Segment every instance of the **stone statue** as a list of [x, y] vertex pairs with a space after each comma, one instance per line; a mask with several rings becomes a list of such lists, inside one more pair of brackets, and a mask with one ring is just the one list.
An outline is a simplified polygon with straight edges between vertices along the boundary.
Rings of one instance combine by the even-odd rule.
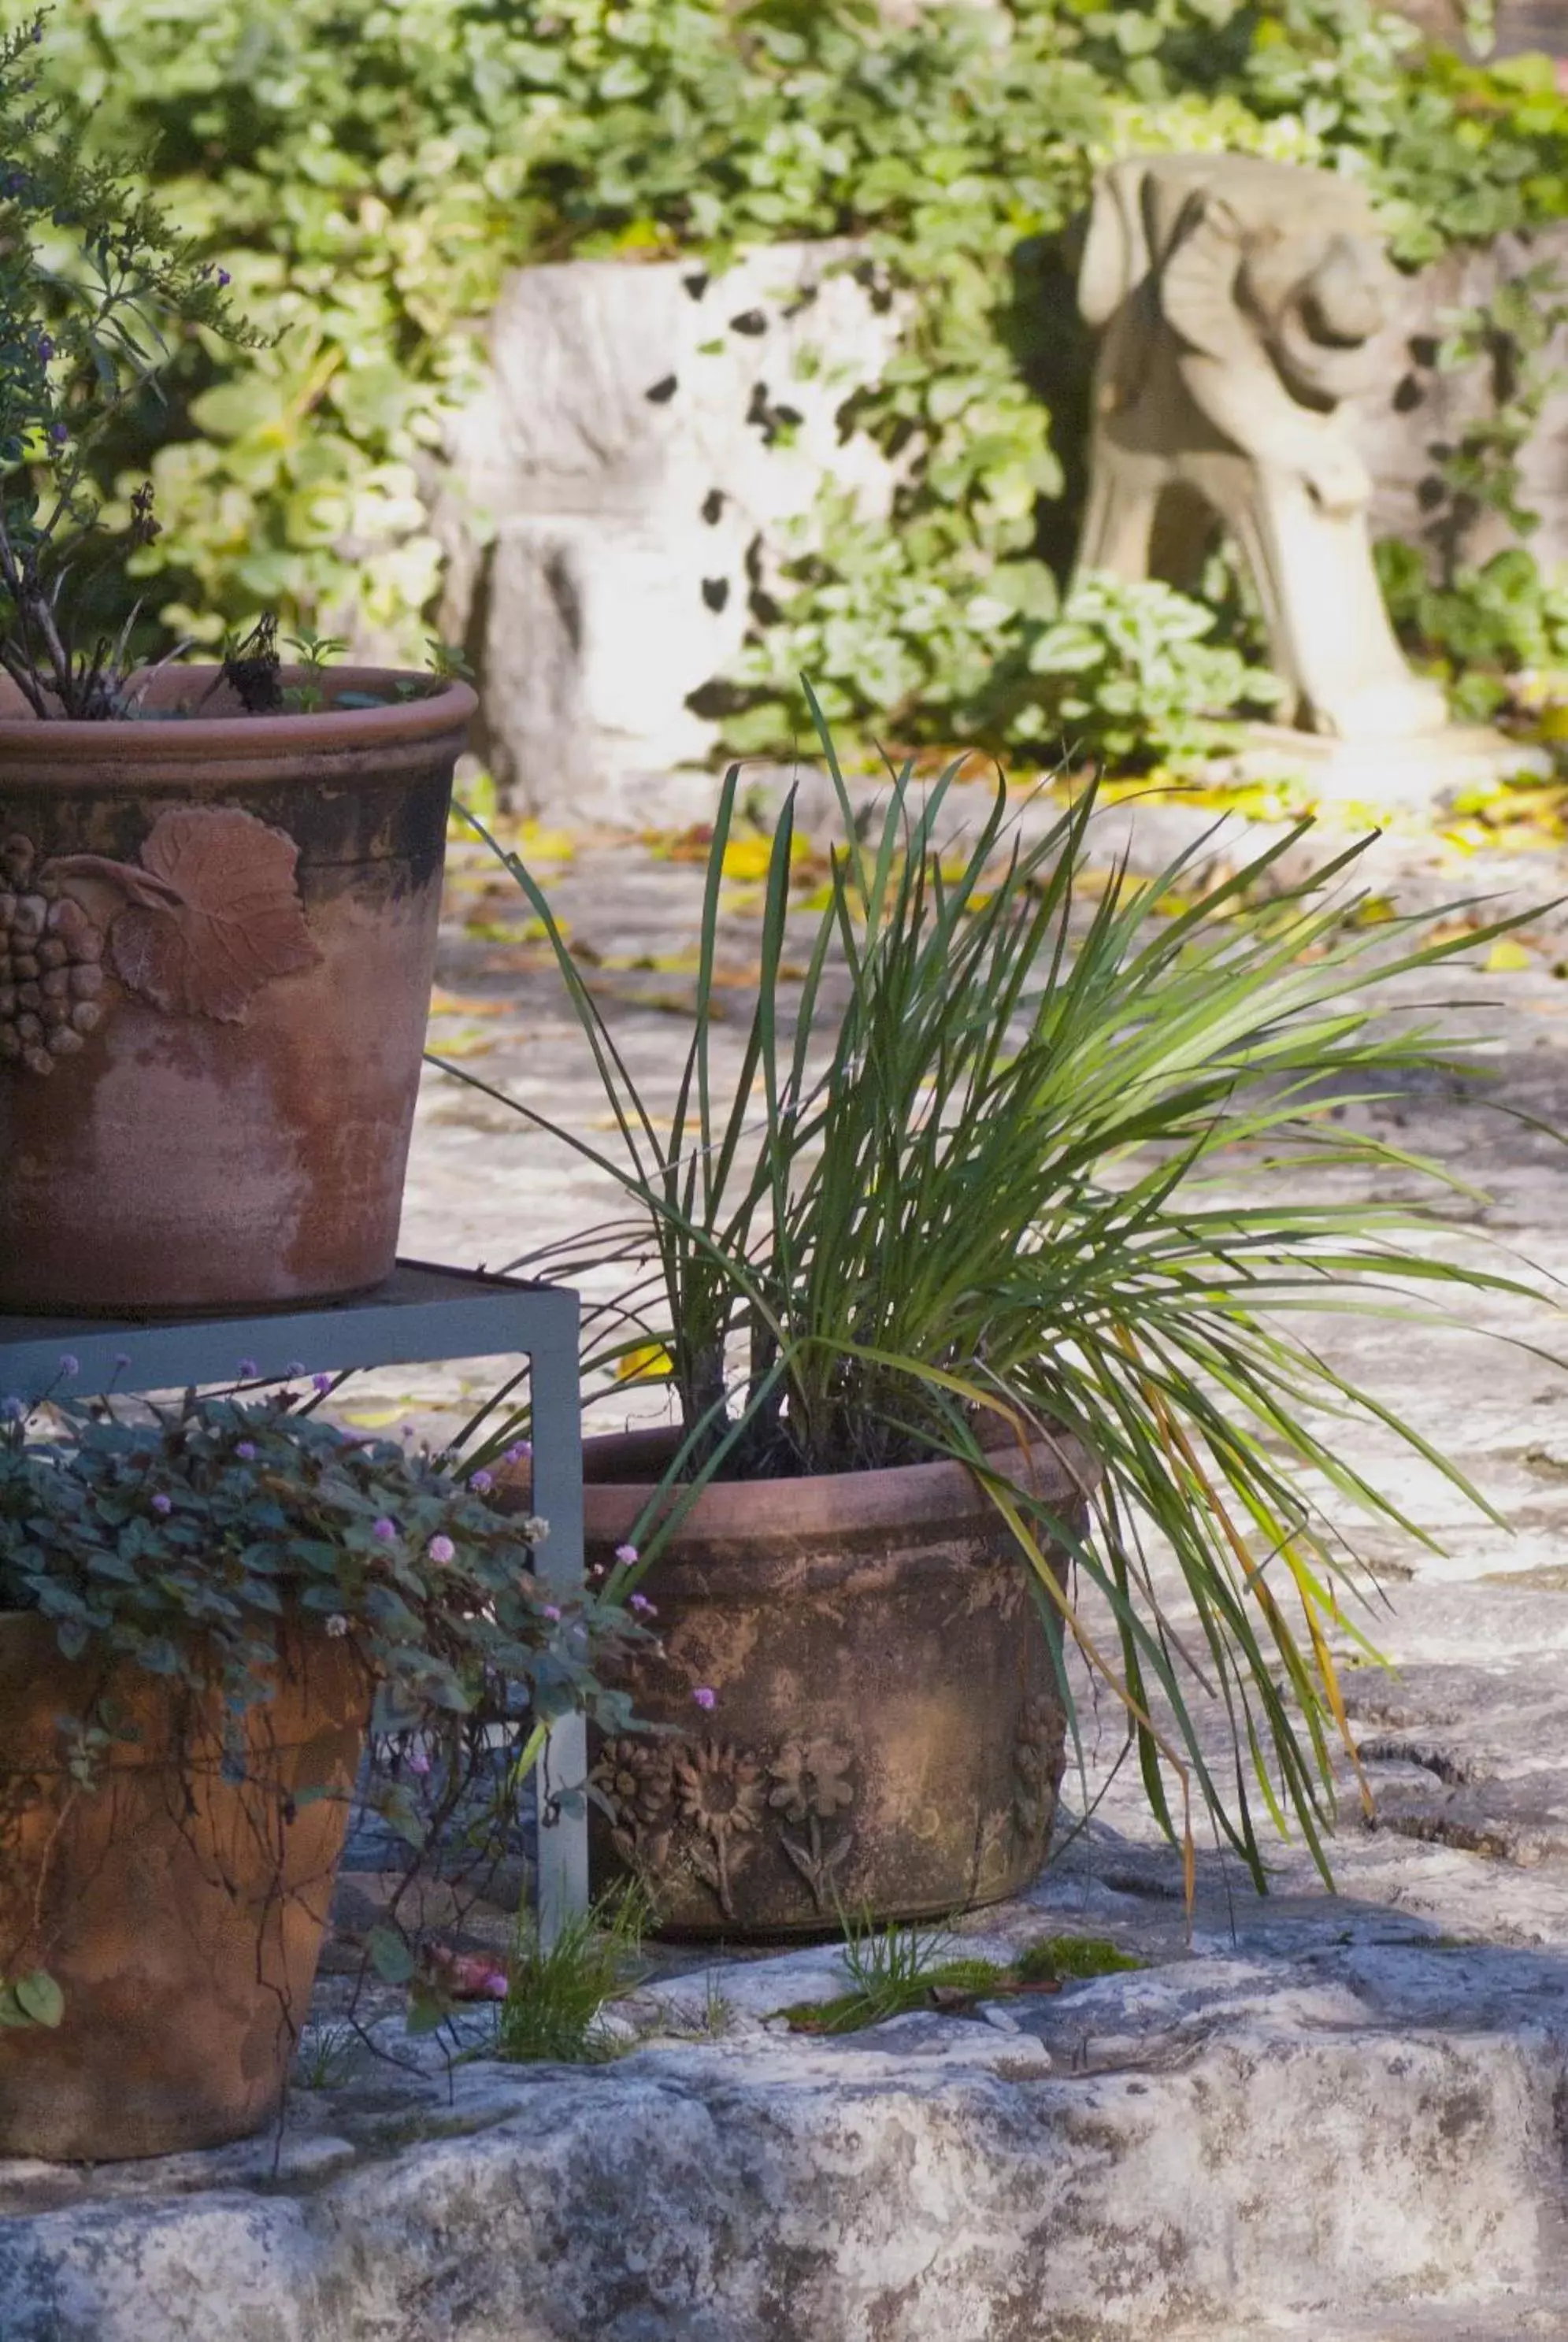
[[1400, 287], [1363, 190], [1330, 173], [1223, 153], [1141, 156], [1109, 166], [1097, 181], [1079, 276], [1080, 306], [1099, 337], [1089, 497], [1078, 566], [1136, 579], [1154, 572], [1175, 575], [1218, 519], [1241, 548], [1263, 599], [1273, 666], [1292, 691], [1298, 725], [1345, 737], [1397, 739], [1442, 730], [1446, 710], [1439, 686], [1413, 676], [1393, 639], [1371, 560], [1367, 520], [1372, 485], [1342, 407], [1376, 369], [1373, 336], [1397, 313]]

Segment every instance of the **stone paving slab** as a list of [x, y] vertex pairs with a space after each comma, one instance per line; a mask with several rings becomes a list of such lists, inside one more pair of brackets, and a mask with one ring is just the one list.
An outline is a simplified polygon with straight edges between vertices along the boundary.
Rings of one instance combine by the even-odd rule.
[[[13, 2165], [0, 2178], [0, 2292], [7, 2342], [1073, 2342], [1143, 2336], [1564, 2335], [1561, 2109], [1568, 2092], [1568, 1971], [1559, 1955], [1448, 1943], [1428, 1923], [1363, 1901], [1279, 1906], [1233, 1937], [1210, 1877], [1190, 1947], [1135, 1890], [1104, 1884], [1119, 1849], [1104, 1834], [1033, 1897], [974, 1927], [974, 1945], [995, 1951], [1084, 1917], [1149, 1952], [1153, 1965], [1012, 2008], [1016, 2031], [922, 2012], [843, 2040], [784, 2036], [769, 2010], [836, 1984], [823, 1951], [798, 1952], [725, 1976], [732, 2019], [717, 2040], [652, 2032], [615, 2063], [585, 2070], [474, 2064], [395, 2075], [369, 2061], [335, 2090], [298, 2093], [283, 2141], [84, 2176]], [[668, 1985], [636, 2004], [644, 2026], [690, 2020]]]
[[[1113, 1937], [1150, 1965], [1001, 2012], [1016, 2027], [923, 2013], [844, 2041], [781, 2034], [774, 2011], [839, 1987], [831, 1949], [728, 1964], [702, 1954], [642, 1989], [620, 2014], [626, 2055], [594, 2069], [356, 2065], [336, 2088], [297, 2091], [282, 2141], [110, 2173], [0, 2167], [0, 2335], [5, 2342], [1220, 2342], [1312, 2333], [1321, 2342], [1487, 2342], [1568, 2335], [1564, 2163], [1568, 2144], [1568, 1333], [1495, 1297], [1474, 1312], [1502, 1339], [1482, 1346], [1397, 1320], [1325, 1316], [1313, 1331], [1337, 1361], [1390, 1396], [1489, 1493], [1509, 1526], [1468, 1511], [1434, 1471], [1370, 1433], [1358, 1449], [1445, 1550], [1369, 1533], [1385, 1597], [1368, 1626], [1390, 1663], [1349, 1668], [1348, 1702], [1377, 1806], [1369, 1826], [1347, 1767], [1331, 1896], [1299, 1847], [1278, 1847], [1273, 1893], [1260, 1900], [1234, 1863], [1205, 1852], [1190, 1922], [1176, 1857], [1148, 1823], [1110, 1704], [1084, 1699], [1083, 1766], [1067, 1796], [1094, 1814], [1028, 1898], [964, 1924], [967, 1941], [1004, 1950], [1064, 1927]], [[1492, 1045], [1493, 1101], [1461, 1077], [1413, 1080], [1379, 1116], [1403, 1145], [1438, 1156], [1479, 1190], [1455, 1244], [1493, 1239], [1568, 1289], [1564, 1151], [1536, 1123], [1568, 1127], [1568, 984], [1556, 977], [1564, 919], [1533, 918], [1528, 968], [1444, 986]], [[405, 1250], [494, 1266], [593, 1224], [614, 1192], [502, 1106], [433, 1071], [423, 1092], [405, 1218]], [[593, 1136], [604, 1113], [541, 947], [476, 854], [457, 856], [434, 1026], [469, 1071]], [[551, 886], [640, 1077], [668, 1082], [685, 1043], [700, 871], [657, 846], [604, 836], [554, 857]], [[446, 1427], [487, 1379], [470, 1366], [361, 1379], [344, 1396], [349, 1413]], [[1420, 838], [1388, 836], [1373, 850], [1373, 883], [1407, 904], [1477, 889]], [[1105, 836], [1153, 868], [1211, 817], [1173, 806], [1115, 813]], [[1539, 904], [1561, 879], [1553, 856], [1488, 865], [1482, 884]], [[756, 930], [742, 895], [724, 932], [738, 1027]], [[383, 2019], [375, 2038], [406, 2061], [410, 2046]]]

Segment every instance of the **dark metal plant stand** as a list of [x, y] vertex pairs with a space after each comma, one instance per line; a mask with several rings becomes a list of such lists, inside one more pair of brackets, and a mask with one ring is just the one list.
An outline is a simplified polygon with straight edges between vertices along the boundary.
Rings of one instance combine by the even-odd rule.
[[[217, 1317], [153, 1315], [129, 1319], [0, 1316], [0, 1393], [31, 1403], [67, 1387], [71, 1394], [137, 1393], [465, 1357], [526, 1355], [531, 1364], [533, 1414], [533, 1509], [549, 1522], [550, 1536], [537, 1553], [541, 1577], [554, 1589], [574, 1596], [583, 1584], [583, 1476], [579, 1376], [579, 1300], [574, 1290], [414, 1261], [399, 1261], [389, 1279], [365, 1296], [302, 1308]], [[587, 1770], [585, 1722], [574, 1715], [554, 1726], [538, 1766], [537, 1913], [542, 1938], [553, 1942], [564, 1920], [587, 1909], [588, 1891], [586, 1802], [561, 1792], [580, 1787]]]

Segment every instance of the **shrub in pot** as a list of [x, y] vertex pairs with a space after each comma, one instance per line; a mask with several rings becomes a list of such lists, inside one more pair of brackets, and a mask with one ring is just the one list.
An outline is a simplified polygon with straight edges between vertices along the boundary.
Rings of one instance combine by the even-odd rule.
[[[1191, 1847], [1191, 1788], [1263, 1885], [1257, 1806], [1300, 1830], [1321, 1864], [1336, 1800], [1332, 1749], [1347, 1733], [1328, 1638], [1359, 1569], [1320, 1492], [1418, 1535], [1357, 1465], [1358, 1425], [1376, 1419], [1473, 1496], [1457, 1472], [1290, 1328], [1293, 1309], [1443, 1310], [1443, 1289], [1519, 1288], [1428, 1247], [1445, 1187], [1436, 1168], [1398, 1158], [1407, 1203], [1299, 1196], [1300, 1165], [1387, 1170], [1386, 1149], [1342, 1111], [1464, 1049], [1408, 1013], [1413, 979], [1476, 938], [1432, 919], [1358, 920], [1353, 851], [1299, 878], [1283, 875], [1306, 828], [1206, 886], [1199, 846], [1147, 883], [1098, 861], [1092, 795], [1064, 812], [1037, 798], [1026, 830], [996, 796], [896, 776], [881, 812], [856, 810], [823, 733], [841, 821], [819, 905], [792, 906], [793, 799], [771, 845], [749, 1024], [718, 1023], [721, 918], [737, 776], [725, 781], [709, 856], [691, 1048], [672, 1099], [644, 1100], [538, 886], [509, 857], [554, 945], [624, 1143], [612, 1152], [513, 1100], [619, 1183], [633, 1216], [542, 1258], [568, 1277], [621, 1263], [625, 1285], [586, 1364], [668, 1385], [670, 1431], [590, 1445], [589, 1547], [609, 1589], [655, 1610], [663, 1647], [635, 1659], [634, 1706], [663, 1731], [604, 1743], [593, 1778], [599, 1865], [637, 1871], [677, 1932], [781, 1932], [831, 1926], [840, 1907], [900, 1918], [1004, 1896], [1044, 1858], [1073, 1714], [1064, 1652], [1074, 1643], [1124, 1706], [1154, 1813]], [[1226, 1759], [1217, 1770], [1203, 1725], [1217, 1706]], [[1161, 1589], [1149, 1554], [1163, 1544], [1178, 1574]]]
[[459, 677], [325, 666], [319, 642], [283, 669], [269, 621], [209, 666], [141, 664], [131, 575], [156, 524], [144, 486], [113, 527], [91, 479], [125, 408], [153, 398], [175, 332], [252, 339], [226, 309], [223, 281], [113, 169], [86, 161], [27, 77], [36, 24], [0, 43], [0, 1309], [88, 1311], [249, 1306], [373, 1286], [391, 1269], [430, 989], [452, 773], [475, 700]]
[[[509, 1696], [527, 1697], [534, 1729], [595, 1696], [590, 1664], [606, 1621], [597, 1605], [549, 1603], [530, 1573], [527, 1537], [541, 1526], [508, 1517], [441, 1465], [338, 1430], [284, 1396], [261, 1406], [218, 1398], [135, 1417], [71, 1408], [28, 1426], [16, 1402], [0, 1446], [0, 2153], [98, 2161], [209, 2146], [255, 2130], [275, 2111], [305, 2014], [366, 1729], [409, 1734], [439, 1751]], [[390, 1777], [377, 1792], [398, 1829], [410, 1831], [411, 1804]]]

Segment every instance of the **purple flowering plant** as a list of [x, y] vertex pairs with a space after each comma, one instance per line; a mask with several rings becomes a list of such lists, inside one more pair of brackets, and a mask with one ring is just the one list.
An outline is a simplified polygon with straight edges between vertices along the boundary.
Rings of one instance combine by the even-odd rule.
[[[175, 1766], [194, 1782], [221, 1751], [225, 1777], [244, 1785], [265, 1819], [279, 1799], [286, 1821], [300, 1798], [282, 1788], [245, 1717], [298, 1668], [308, 1626], [362, 1666], [370, 1699], [370, 1770], [355, 1792], [402, 1844], [405, 1885], [425, 1867], [492, 1867], [505, 1841], [513, 1789], [551, 1722], [580, 1709], [618, 1731], [629, 1716], [625, 1695], [601, 1688], [595, 1668], [641, 1632], [618, 1606], [548, 1588], [534, 1572], [530, 1520], [501, 1512], [447, 1459], [340, 1428], [288, 1389], [262, 1399], [188, 1395], [180, 1405], [64, 1399], [56, 1387], [45, 1403], [0, 1407], [0, 1612], [41, 1615], [65, 1657], [92, 1660], [81, 1713], [59, 1716], [60, 1763], [88, 1794], [112, 1779], [131, 1725], [130, 1679], [137, 1670], [169, 1681]], [[60, 2023], [65, 2003], [49, 1974], [15, 1968], [15, 1947], [0, 1941], [0, 2027]], [[394, 1982], [414, 1957], [399, 1926], [383, 1924], [365, 1947], [366, 1967]]]
[[94, 479], [94, 464], [133, 411], [157, 399], [159, 379], [184, 339], [202, 334], [242, 348], [259, 348], [265, 338], [231, 314], [223, 276], [149, 200], [134, 192], [127, 165], [88, 155], [58, 107], [40, 95], [37, 62], [47, 11], [0, 38], [0, 666], [37, 716], [103, 720], [136, 714], [143, 688], [135, 639], [140, 610], [124, 582], [127, 561], [157, 534], [150, 483], [133, 489], [123, 515], [112, 514]]
[[269, 1682], [301, 1623], [340, 1619], [376, 1687], [377, 1732], [431, 1731], [486, 1704], [527, 1710], [536, 1723], [603, 1702], [593, 1664], [603, 1646], [635, 1633], [622, 1611], [594, 1597], [550, 1599], [533, 1569], [527, 1522], [504, 1514], [441, 1458], [345, 1431], [285, 1394], [258, 1401], [191, 1397], [173, 1407], [51, 1398], [46, 1411], [11, 1413], [0, 1427], [0, 1611], [38, 1610], [50, 1619], [66, 1657], [99, 1651], [221, 1696], [235, 1716], [269, 1695]]

